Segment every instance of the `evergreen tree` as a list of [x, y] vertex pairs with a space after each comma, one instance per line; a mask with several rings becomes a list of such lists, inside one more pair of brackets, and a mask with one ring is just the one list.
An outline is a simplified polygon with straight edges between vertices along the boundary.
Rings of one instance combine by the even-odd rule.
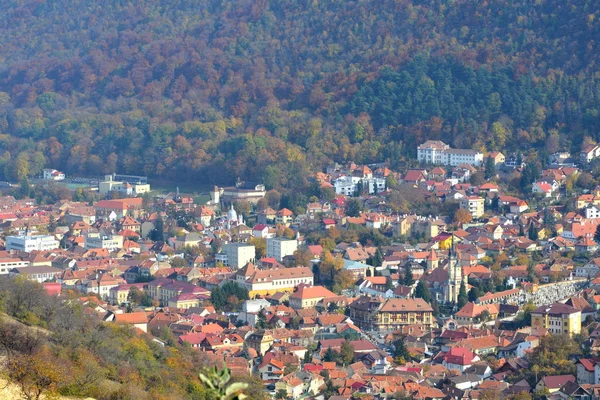
[[412, 286], [414, 283], [414, 279], [412, 271], [412, 268], [410, 263], [409, 263], [407, 264], [406, 264], [404, 276], [404, 285], [408, 286]]
[[498, 211], [500, 210], [499, 197], [497, 194], [492, 198], [491, 203], [491, 205], [490, 206], [492, 210]]
[[536, 241], [538, 238], [538, 233], [537, 229], [533, 223], [531, 223], [528, 230], [528, 238], [533, 241]]
[[475, 302], [480, 295], [479, 290], [477, 287], [474, 286], [469, 290], [468, 297], [469, 302]]
[[392, 280], [390, 276], [387, 276], [386, 279], [386, 290], [390, 290], [394, 288]]
[[600, 225], [598, 225], [595, 232], [594, 236], [594, 240], [598, 243], [600, 243]]
[[267, 325], [266, 312], [264, 308], [262, 308], [259, 313], [258, 316], [256, 326], [259, 329], [266, 329]]
[[468, 302], [468, 298], [466, 290], [466, 286], [464, 282], [462, 280], [461, 284], [457, 301], [457, 306], [459, 310]]
[[330, 347], [328, 347], [324, 355], [323, 360], [326, 362], [333, 362], [337, 361], [338, 355], [339, 354]]
[[497, 173], [496, 170], [495, 160], [491, 157], [487, 157], [486, 159], [485, 168], [485, 179], [487, 180], [495, 178]]
[[523, 225], [521, 224], [519, 224], [519, 236], [521, 237], [525, 236], [524, 229]]
[[423, 299], [425, 302], [430, 303], [431, 301], [431, 295], [428, 287], [421, 279], [417, 284], [415, 291], [414, 297]]
[[163, 218], [159, 216], [154, 223], [155, 227], [150, 233], [150, 239], [153, 241], [163, 241], [164, 239], [164, 223]]
[[383, 261], [383, 254], [380, 248], [378, 247], [375, 253], [370, 259], [371, 266], [372, 265], [376, 267], [380, 267], [382, 265]]

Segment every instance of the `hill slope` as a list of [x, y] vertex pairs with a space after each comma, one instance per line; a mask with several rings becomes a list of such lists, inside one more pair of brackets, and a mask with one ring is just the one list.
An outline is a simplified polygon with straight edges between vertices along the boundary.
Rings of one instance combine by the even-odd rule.
[[474, 2], [466, 0], [342, 0], [324, 1], [244, 0], [170, 1], [167, 6], [148, 0], [67, 1], [9, 0], [0, 3], [0, 135], [0, 175], [9, 180], [37, 173], [46, 164], [76, 175], [118, 171], [164, 177], [224, 183], [238, 176], [248, 179], [264, 178], [269, 186], [297, 187], [299, 171], [321, 167], [331, 160], [379, 161], [386, 158], [395, 161], [414, 152], [416, 144], [426, 138], [443, 138], [452, 144], [492, 149], [538, 147], [552, 152], [561, 147], [577, 149], [585, 135], [598, 139], [600, 88], [596, 80], [600, 38], [600, 5], [597, 1], [531, 0]]

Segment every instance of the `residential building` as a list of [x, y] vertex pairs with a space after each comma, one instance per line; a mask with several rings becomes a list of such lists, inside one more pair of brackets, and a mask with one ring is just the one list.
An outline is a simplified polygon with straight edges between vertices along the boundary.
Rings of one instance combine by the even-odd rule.
[[93, 205], [98, 215], [98, 216], [113, 221], [117, 220], [125, 216], [130, 215], [137, 218], [142, 208], [143, 199], [139, 196], [134, 198], [128, 198], [109, 200], [102, 200]]
[[119, 250], [123, 248], [123, 237], [119, 235], [107, 235], [100, 233], [89, 233], [84, 235], [85, 240], [84, 243], [84, 247], [87, 249], [106, 249], [111, 252], [114, 251]]
[[270, 238], [266, 240], [266, 257], [270, 257], [274, 258], [281, 263], [284, 257], [293, 255], [298, 247], [298, 241], [294, 239], [289, 239], [280, 237], [278, 238]]
[[9, 274], [10, 270], [14, 268], [21, 268], [30, 266], [30, 261], [25, 261], [18, 258], [0, 258], [0, 275], [5, 275]]
[[318, 303], [323, 300], [329, 298], [337, 297], [337, 295], [322, 286], [309, 286], [301, 285], [296, 292], [292, 293], [289, 297], [289, 305], [294, 309], [315, 308]]
[[570, 337], [581, 332], [581, 311], [568, 305], [556, 302], [548, 306], [542, 306], [531, 312], [532, 322], [532, 327], [545, 328], [552, 334], [568, 334]]
[[485, 201], [482, 197], [476, 196], [469, 196], [460, 200], [459, 207], [466, 210], [470, 212], [473, 218], [479, 218], [483, 216], [484, 212], [484, 205]]
[[225, 265], [238, 269], [241, 268], [248, 263], [255, 261], [255, 246], [244, 243], [230, 243], [223, 246], [223, 253], [227, 256], [226, 260]]
[[63, 270], [49, 266], [30, 266], [26, 267], [19, 267], [11, 269], [8, 276], [23, 276], [30, 280], [36, 281], [40, 283], [47, 281], [52, 280], [63, 271]]
[[433, 311], [430, 305], [420, 298], [412, 299], [398, 299], [396, 298], [384, 299], [377, 297], [362, 296], [350, 305], [350, 317], [359, 328], [370, 330], [395, 330], [405, 325], [422, 325], [428, 327], [434, 326]]
[[428, 164], [436, 164], [456, 166], [463, 164], [478, 166], [482, 165], [483, 161], [483, 153], [469, 149], [451, 149], [450, 146], [441, 141], [430, 140], [417, 147], [417, 157], [418, 161]]
[[584, 164], [588, 164], [589, 163], [594, 159], [600, 157], [600, 145], [595, 144], [591, 144], [583, 147], [580, 153], [580, 162]]
[[259, 295], [264, 296], [278, 292], [292, 292], [296, 286], [302, 284], [309, 285], [313, 285], [313, 274], [310, 268], [304, 267], [281, 268], [269, 269], [259, 269], [251, 263], [247, 263], [244, 267], [237, 272], [235, 276], [235, 282], [247, 288], [249, 292], [249, 297], [253, 298]]
[[7, 251], [15, 250], [16, 251], [30, 252], [35, 250], [40, 251], [54, 250], [59, 248], [59, 242], [52, 235], [45, 235], [29, 236], [24, 235], [20, 236], [7, 236], [5, 242], [5, 247]]

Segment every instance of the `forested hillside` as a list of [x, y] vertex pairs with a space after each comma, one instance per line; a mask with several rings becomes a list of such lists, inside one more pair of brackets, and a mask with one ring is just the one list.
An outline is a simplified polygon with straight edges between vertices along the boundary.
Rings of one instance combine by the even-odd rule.
[[54, 0], [7, 0], [0, 2], [0, 179], [19, 179], [39, 173], [45, 164], [72, 174], [94, 175], [115, 171], [212, 183], [231, 183], [236, 178], [265, 181], [269, 187], [293, 187], [301, 184], [299, 171], [319, 168], [332, 160], [364, 162], [401, 159], [413, 154], [418, 143], [428, 138], [441, 138], [456, 146], [496, 149], [537, 148], [544, 151], [577, 150], [585, 136], [600, 139], [598, 65], [600, 38], [600, 2], [593, 0], [485, 0], [325, 0], [175, 0], [163, 3], [151, 0]]

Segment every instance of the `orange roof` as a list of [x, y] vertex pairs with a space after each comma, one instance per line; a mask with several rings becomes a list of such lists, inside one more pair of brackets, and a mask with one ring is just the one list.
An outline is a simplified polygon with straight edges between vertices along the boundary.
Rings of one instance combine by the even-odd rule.
[[129, 324], [140, 324], [149, 322], [147, 316], [145, 312], [133, 312], [130, 313], [115, 314], [115, 321], [117, 322]]
[[290, 295], [290, 297], [298, 298], [302, 299], [319, 298], [323, 298], [336, 297], [337, 295], [329, 290], [322, 286], [300, 286], [296, 292]]

